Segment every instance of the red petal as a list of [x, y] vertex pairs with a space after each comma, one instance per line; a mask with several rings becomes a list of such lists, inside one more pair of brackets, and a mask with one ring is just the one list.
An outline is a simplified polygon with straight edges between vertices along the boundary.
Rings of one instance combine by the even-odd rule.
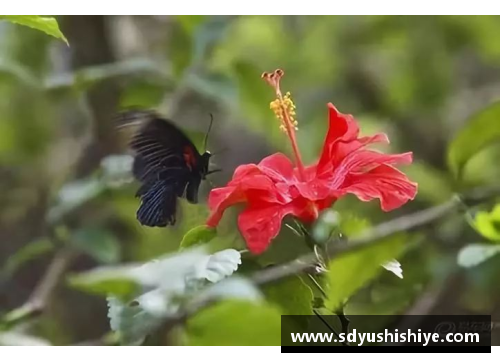
[[238, 222], [239, 229], [250, 251], [255, 254], [259, 254], [265, 251], [271, 242], [279, 233], [283, 218], [287, 215], [293, 215], [302, 220], [308, 222], [314, 221], [318, 216], [318, 210], [315, 204], [308, 201], [302, 198], [299, 198], [286, 205], [272, 204], [251, 204], [239, 215]]
[[244, 165], [238, 167], [235, 172], [232, 180], [227, 184], [230, 186], [239, 188], [246, 193], [259, 191], [262, 197], [266, 197], [268, 202], [283, 202], [282, 198], [278, 197], [280, 193], [276, 190], [276, 183], [268, 176], [256, 165], [252, 164]]
[[359, 132], [359, 126], [355, 119], [350, 115], [346, 115], [341, 113], [329, 102], [329, 128], [327, 136], [325, 140], [322, 153], [318, 163], [318, 175], [330, 172], [339, 165], [342, 160], [350, 154], [369, 144], [376, 143], [390, 143], [387, 137], [384, 133], [379, 133], [372, 136], [358, 138]]
[[346, 182], [347, 185], [341, 189], [341, 193], [350, 193], [355, 194], [361, 201], [369, 201], [375, 198], [380, 199], [381, 207], [384, 211], [390, 211], [403, 205], [409, 200], [413, 200], [417, 191], [417, 184], [409, 180], [405, 174], [391, 166], [384, 164], [374, 168], [368, 172], [363, 174], [351, 174]]
[[329, 127], [327, 135], [324, 142], [323, 150], [318, 163], [318, 167], [321, 169], [330, 162], [333, 146], [341, 140], [344, 142], [348, 142], [356, 139], [359, 133], [359, 127], [351, 115], [345, 115], [339, 112], [332, 103], [328, 103], [329, 115]]
[[263, 159], [258, 166], [263, 173], [270, 177], [273, 181], [278, 182], [291, 183], [294, 177], [294, 167], [290, 159], [281, 153], [277, 153]]
[[265, 207], [249, 207], [241, 213], [238, 218], [238, 223], [239, 229], [250, 251], [255, 254], [259, 254], [266, 250], [272, 239], [276, 237], [280, 230], [282, 220], [285, 215], [283, 205], [270, 205]]
[[236, 183], [248, 176], [258, 174], [262, 174], [262, 173], [256, 164], [245, 164], [241, 165], [236, 168], [233, 174], [232, 180], [230, 181], [228, 185], [232, 183]]
[[218, 188], [211, 190], [209, 197], [208, 203], [211, 213], [207, 221], [207, 225], [214, 227], [219, 223], [225, 210], [229, 207], [235, 204], [245, 202], [248, 200], [254, 200], [254, 202], [261, 202], [281, 204], [288, 203], [291, 199], [287, 193], [283, 192], [288, 190], [280, 190], [271, 178], [266, 175], [254, 164], [241, 165], [236, 169], [232, 179], [226, 187]]
[[339, 142], [333, 147], [331, 156], [330, 163], [335, 167], [346, 157], [351, 154], [370, 144], [377, 143], [384, 143], [388, 144], [389, 140], [386, 134], [382, 133], [379, 133], [372, 136], [366, 137], [362, 137], [358, 139], [348, 142]]
[[309, 200], [318, 201], [316, 200], [321, 200], [327, 197], [331, 194], [331, 182], [327, 179], [316, 178], [307, 182], [297, 183], [295, 186], [298, 191], [300, 195]]
[[247, 209], [239, 214], [238, 225], [251, 253], [262, 253], [279, 233], [282, 220], [285, 216], [290, 214], [303, 221], [308, 222], [314, 221], [318, 216], [318, 212], [330, 206], [340, 197], [350, 192], [365, 202], [376, 198], [380, 199], [382, 209], [388, 211], [401, 206], [416, 195], [417, 185], [409, 180], [404, 174], [390, 165], [400, 163], [412, 163], [412, 153], [390, 155], [363, 149], [367, 145], [377, 142], [388, 142], [387, 135], [381, 134], [359, 138], [359, 127], [353, 116], [340, 113], [333, 105], [329, 103], [329, 128], [320, 159], [315, 166], [306, 167], [301, 179], [296, 176], [297, 170], [286, 156], [278, 152], [264, 159], [258, 164], [242, 165], [236, 169], [232, 179], [226, 187], [212, 190], [209, 197], [209, 205], [212, 212], [206, 224], [216, 226], [219, 222], [226, 208], [237, 203], [247, 203]]
[[408, 164], [412, 162], [412, 152], [391, 155], [389, 154], [384, 154], [376, 151], [362, 150], [361, 151], [355, 152], [346, 157], [333, 172], [333, 177], [331, 180], [330, 187], [334, 189], [338, 189], [350, 184], [349, 177], [353, 174], [363, 174], [378, 166], [385, 164], [389, 165], [398, 164]]
[[234, 204], [246, 201], [246, 196], [240, 188], [236, 187], [227, 186], [227, 187], [212, 189], [209, 195], [208, 205], [211, 210], [211, 213], [206, 223], [207, 225], [212, 227], [216, 227], [220, 221], [226, 208], [227, 208]]

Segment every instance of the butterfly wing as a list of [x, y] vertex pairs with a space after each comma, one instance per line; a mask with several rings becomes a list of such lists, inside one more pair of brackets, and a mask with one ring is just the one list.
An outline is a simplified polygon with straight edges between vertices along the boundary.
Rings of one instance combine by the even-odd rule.
[[187, 185], [185, 194], [187, 199], [190, 203], [194, 204], [198, 203], [198, 195], [199, 187], [201, 183], [201, 176], [196, 175], [190, 179]]
[[197, 166], [201, 162], [201, 157], [193, 143], [175, 126], [169, 121], [160, 118], [152, 112], [127, 112], [122, 118], [128, 121], [141, 119], [145, 122], [131, 141], [131, 147], [136, 153], [133, 166], [133, 173], [136, 178], [143, 183], [137, 194], [141, 199], [141, 205], [137, 213], [137, 217], [141, 224], [149, 226], [165, 226], [174, 224], [177, 204], [177, 198], [185, 195], [189, 202], [196, 203], [198, 190], [201, 179]]
[[138, 193], [141, 198], [141, 204], [136, 214], [138, 221], [143, 225], [153, 227], [155, 226], [162, 227], [175, 224], [176, 218], [175, 220], [177, 201], [177, 197], [171, 184], [161, 180], [142, 186]]
[[154, 174], [170, 170], [190, 169], [191, 165], [187, 164], [186, 151], [190, 155], [188, 160], [195, 164], [200, 157], [199, 153], [193, 143], [175, 126], [169, 121], [153, 116], [147, 122], [132, 139], [131, 143], [131, 147], [137, 154], [134, 164], [134, 173], [137, 178], [142, 181], [149, 179]]

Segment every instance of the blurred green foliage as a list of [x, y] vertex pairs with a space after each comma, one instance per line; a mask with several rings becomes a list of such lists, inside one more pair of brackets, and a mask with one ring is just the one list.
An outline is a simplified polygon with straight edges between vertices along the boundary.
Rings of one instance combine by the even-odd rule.
[[[289, 152], [288, 144], [268, 106], [274, 95], [260, 78], [261, 73], [279, 68], [286, 70], [282, 88], [292, 93], [297, 109], [299, 146], [307, 164], [316, 161], [327, 128], [327, 102], [333, 102], [341, 112], [355, 115], [363, 134], [386, 132], [392, 142], [384, 152], [414, 152], [415, 164], [402, 169], [420, 186], [417, 198], [399, 211], [383, 214], [377, 202], [364, 203], [347, 196], [333, 206], [337, 217], [323, 217], [311, 231], [314, 238], [326, 242], [334, 235], [356, 235], [368, 226], [447, 201], [454, 194], [475, 186], [498, 185], [500, 147], [494, 143], [499, 137], [500, 49], [496, 34], [500, 31], [499, 16], [286, 16], [67, 17], [58, 19], [71, 48], [39, 31], [0, 20], [0, 251], [0, 313], [14, 310], [26, 301], [59, 249], [69, 248], [78, 252], [77, 262], [65, 272], [49, 308], [25, 331], [20, 324], [0, 334], [0, 344], [65, 344], [98, 339], [109, 331], [105, 295], [136, 298], [161, 286], [148, 284], [152, 275], [166, 283], [175, 279], [171, 272], [130, 276], [122, 263], [144, 263], [199, 243], [207, 243], [210, 253], [246, 247], [235, 226], [237, 211], [227, 212], [216, 235], [201, 227], [209, 214], [205, 203], [194, 205], [181, 201], [177, 226], [167, 229], [141, 227], [136, 220], [136, 184], [130, 181], [119, 159], [106, 157], [126, 154], [126, 136], [114, 128], [110, 112], [133, 106], [158, 108], [188, 132], [200, 148], [212, 112], [215, 120], [208, 147], [217, 153], [213, 160], [225, 171], [203, 184], [199, 200], [203, 201], [212, 185], [224, 185], [238, 164], [256, 162], [273, 151]], [[427, 313], [481, 313], [497, 315], [500, 296], [497, 209], [475, 208], [466, 211], [473, 222], [467, 223], [461, 215], [452, 215], [436, 224], [414, 232], [398, 235], [330, 262], [330, 272], [316, 282], [330, 296], [321, 312], [331, 313], [346, 301], [345, 313], [388, 314], [405, 313], [434, 291]], [[302, 275], [256, 289], [246, 279], [218, 290], [203, 279], [208, 294], [231, 299], [204, 309], [188, 319], [178, 341], [189, 344], [279, 344], [279, 313], [311, 313], [311, 302], [324, 299], [319, 287]], [[243, 275], [287, 261], [311, 251], [301, 236], [285, 227], [266, 254], [256, 257], [243, 253], [239, 273]], [[138, 343], [157, 326], [158, 316], [135, 325], [131, 320], [145, 311], [144, 305], [127, 304], [115, 304], [113, 330], [125, 333], [125, 343]], [[403, 267], [403, 281], [383, 269], [380, 265], [396, 257]], [[90, 159], [97, 165], [83, 176], [77, 169]], [[216, 271], [235, 264], [230, 260], [219, 261]], [[64, 40], [52, 23], [49, 33]], [[204, 291], [194, 288], [190, 297]], [[108, 148], [116, 137], [118, 146]]]
[[213, 345], [236, 346], [273, 346], [280, 345], [281, 335], [280, 329], [281, 321], [279, 310], [269, 305], [257, 305], [244, 301], [226, 301], [202, 311], [188, 321], [186, 326], [187, 342], [188, 345], [208, 346]]
[[0, 15], [0, 20], [6, 20], [16, 24], [24, 25], [29, 27], [43, 32], [54, 37], [62, 40], [68, 44], [67, 40], [60, 30], [56, 19], [51, 17], [36, 16], [28, 15]]

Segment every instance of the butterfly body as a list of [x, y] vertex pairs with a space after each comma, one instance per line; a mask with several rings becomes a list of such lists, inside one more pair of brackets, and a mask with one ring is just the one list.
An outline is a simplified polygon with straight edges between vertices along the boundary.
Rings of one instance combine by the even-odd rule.
[[135, 153], [133, 168], [133, 175], [141, 184], [136, 196], [140, 198], [141, 202], [136, 215], [139, 222], [143, 225], [151, 227], [164, 227], [175, 224], [178, 198], [185, 198], [191, 203], [197, 203], [199, 186], [209, 172], [209, 163], [211, 155], [207, 152], [200, 154], [195, 146], [184, 133], [169, 120], [161, 118], [152, 112], [128, 111], [121, 118], [127, 120], [142, 120], [142, 125], [132, 139], [129, 145]]

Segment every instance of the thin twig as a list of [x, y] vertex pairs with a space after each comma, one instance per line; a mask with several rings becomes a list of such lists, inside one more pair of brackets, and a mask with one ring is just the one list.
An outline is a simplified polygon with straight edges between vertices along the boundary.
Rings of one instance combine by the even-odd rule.
[[[342, 328], [342, 334], [343, 332], [346, 336], [349, 332], [350, 321], [344, 313], [343, 307], [336, 311], [336, 314], [340, 321]], [[349, 345], [348, 341], [347, 344]]]
[[307, 274], [309, 278], [313, 283], [315, 286], [320, 292], [323, 296], [324, 297], [326, 298], [327, 296], [326, 292], [324, 290], [318, 282], [312, 275], [308, 273], [309, 274]]
[[334, 328], [324, 319], [323, 315], [318, 312], [319, 311], [314, 310], [314, 313], [322, 322], [337, 338], [338, 339], [340, 340], [340, 336], [339, 336], [338, 332], [336, 332]]
[[32, 305], [38, 309], [43, 310], [47, 304], [61, 277], [63, 275], [75, 254], [74, 252], [68, 249], [61, 249], [54, 257], [46, 272], [34, 290], [27, 303]]
[[[340, 340], [340, 336], [339, 335], [335, 330], [323, 317], [317, 310], [312, 311], [332, 333]], [[318, 282], [312, 275], [308, 273], [307, 275], [314, 285], [320, 292], [324, 298], [328, 297], [326, 292]], [[344, 329], [344, 322], [339, 316], [342, 326], [342, 332], [344, 332], [347, 336], [348, 329], [348, 325], [347, 328], [347, 333]], [[349, 344], [348, 342], [344, 341], [340, 343], [344, 344], [342, 345], [348, 346]]]
[[45, 273], [40, 280], [28, 300], [20, 307], [6, 314], [2, 320], [2, 325], [6, 326], [9, 328], [22, 322], [28, 320], [41, 314], [50, 302], [52, 296], [62, 276], [63, 275], [73, 259], [75, 252], [68, 249], [62, 249], [56, 253]]

